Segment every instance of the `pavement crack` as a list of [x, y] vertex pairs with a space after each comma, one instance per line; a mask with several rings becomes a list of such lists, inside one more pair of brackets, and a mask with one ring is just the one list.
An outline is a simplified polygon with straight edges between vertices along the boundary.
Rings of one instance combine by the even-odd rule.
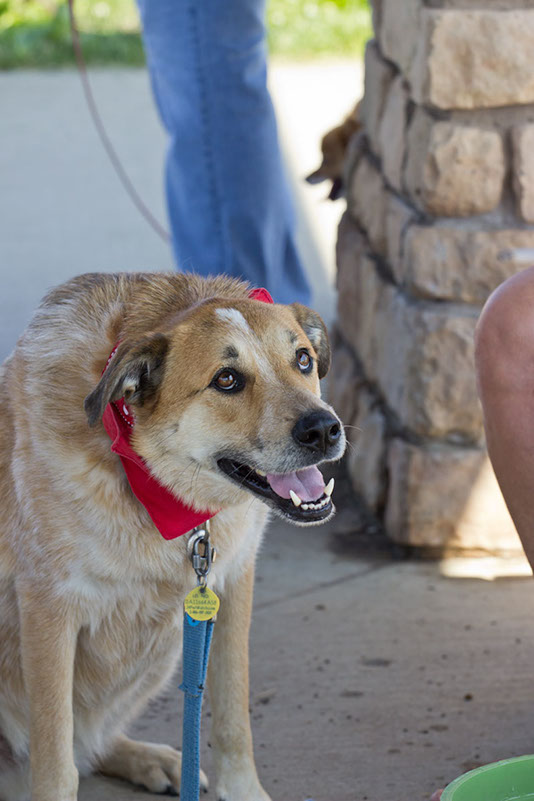
[[388, 562], [372, 565], [368, 569], [355, 573], [348, 574], [339, 578], [324, 582], [317, 583], [305, 589], [290, 593], [280, 597], [261, 602], [254, 606], [254, 612], [255, 612], [281, 604], [294, 599], [304, 597], [318, 591], [366, 577], [380, 570], [391, 567], [391, 563]]

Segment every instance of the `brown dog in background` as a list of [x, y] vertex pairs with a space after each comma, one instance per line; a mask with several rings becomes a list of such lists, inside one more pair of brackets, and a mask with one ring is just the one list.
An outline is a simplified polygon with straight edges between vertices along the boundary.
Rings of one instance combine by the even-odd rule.
[[342, 196], [343, 190], [343, 177], [345, 160], [348, 147], [351, 137], [361, 129], [360, 112], [360, 101], [342, 123], [326, 133], [321, 140], [322, 162], [319, 168], [308, 176], [305, 180], [312, 185], [329, 179], [332, 183], [328, 199], [335, 200]]
[[[255, 773], [248, 710], [248, 638], [255, 557], [269, 509], [301, 525], [318, 523], [333, 514], [330, 491], [314, 465], [341, 457], [346, 442], [339, 419], [319, 397], [319, 380], [328, 370], [330, 355], [325, 327], [317, 314], [298, 304], [286, 307], [250, 300], [245, 283], [222, 277], [208, 280], [185, 274], [91, 275], [77, 277], [48, 294], [2, 370], [0, 399], [0, 800], [11, 801], [76, 801], [79, 775], [94, 769], [144, 786], [154, 792], [179, 792], [181, 754], [168, 746], [132, 741], [123, 733], [127, 724], [171, 677], [179, 657], [184, 597], [197, 583], [187, 552], [187, 535], [168, 543], [158, 533], [143, 506], [136, 500], [100, 420], [106, 404], [123, 396], [135, 413], [132, 443], [161, 484], [198, 509], [220, 509], [212, 521], [212, 539], [219, 555], [209, 580], [221, 599], [208, 678], [213, 710], [213, 739], [216, 797], [228, 801], [269, 801]], [[101, 373], [116, 342], [121, 343], [108, 369]]]

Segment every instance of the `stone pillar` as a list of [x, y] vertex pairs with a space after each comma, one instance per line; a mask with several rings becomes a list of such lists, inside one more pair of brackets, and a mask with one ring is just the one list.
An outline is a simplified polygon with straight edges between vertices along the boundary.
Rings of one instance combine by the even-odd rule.
[[520, 546], [486, 456], [481, 411], [476, 392], [473, 359], [473, 333], [479, 313], [490, 292], [508, 277], [525, 266], [517, 249], [534, 248], [534, 15], [531, 0], [373, 0], [375, 39], [367, 44], [365, 63], [365, 93], [361, 108], [364, 131], [353, 144], [347, 167], [348, 207], [340, 225], [338, 243], [339, 310], [335, 331], [331, 398], [347, 424], [351, 446], [348, 461], [353, 484], [373, 512], [383, 520], [391, 539], [407, 545], [504, 551]]

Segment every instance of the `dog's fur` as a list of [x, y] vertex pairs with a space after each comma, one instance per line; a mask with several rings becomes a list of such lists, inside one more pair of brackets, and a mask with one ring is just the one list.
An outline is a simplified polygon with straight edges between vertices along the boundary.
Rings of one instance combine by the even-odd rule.
[[[326, 333], [318, 316], [301, 306], [285, 307], [249, 300], [247, 285], [231, 279], [167, 274], [95, 275], [77, 277], [48, 294], [0, 374], [0, 801], [75, 801], [79, 774], [96, 769], [160, 792], [179, 789], [180, 754], [167, 746], [132, 742], [122, 733], [127, 723], [173, 674], [179, 654], [183, 596], [195, 585], [185, 536], [171, 542], [164, 541], [132, 493], [99, 419], [107, 402], [124, 395], [135, 412], [134, 445], [158, 479], [184, 501], [199, 508], [221, 509], [212, 521], [212, 539], [219, 553], [209, 581], [221, 598], [208, 676], [213, 708], [213, 743], [217, 797], [230, 801], [269, 801], [256, 776], [248, 714], [248, 666], [247, 643], [255, 557], [267, 514], [266, 504], [217, 469], [216, 455], [236, 453], [265, 472], [288, 472], [313, 463], [290, 435], [296, 419], [306, 411], [330, 409], [319, 399], [319, 376], [327, 372], [329, 355]], [[215, 372], [230, 359], [247, 377], [246, 389], [235, 395], [217, 391], [210, 383]], [[295, 364], [295, 348], [307, 348], [317, 362], [311, 374], [304, 375]], [[100, 377], [112, 348], [122, 342], [108, 370]], [[343, 436], [329, 458], [339, 458], [345, 446]]]

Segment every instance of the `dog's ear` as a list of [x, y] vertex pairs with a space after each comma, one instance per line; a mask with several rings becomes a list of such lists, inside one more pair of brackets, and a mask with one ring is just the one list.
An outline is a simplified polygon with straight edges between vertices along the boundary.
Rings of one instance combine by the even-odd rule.
[[326, 375], [330, 367], [331, 355], [329, 340], [325, 324], [319, 315], [309, 308], [298, 303], [293, 303], [290, 306], [298, 322], [306, 334], [313, 346], [318, 356], [318, 373], [320, 380]]
[[107, 404], [114, 400], [123, 397], [129, 405], [143, 406], [148, 401], [154, 398], [163, 378], [166, 357], [170, 342], [164, 335], [158, 333], [147, 337], [131, 346], [121, 345], [93, 391], [85, 398], [84, 405], [90, 426], [94, 426], [101, 417]]

